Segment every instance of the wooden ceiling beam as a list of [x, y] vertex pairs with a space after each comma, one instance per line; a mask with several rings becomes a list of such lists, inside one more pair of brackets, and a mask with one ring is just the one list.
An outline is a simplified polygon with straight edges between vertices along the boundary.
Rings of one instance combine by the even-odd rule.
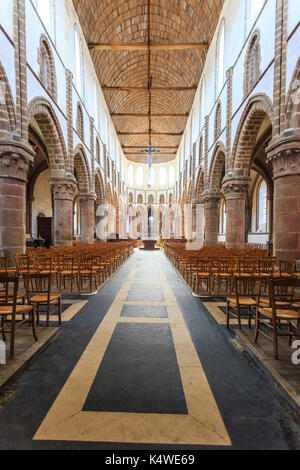
[[207, 42], [195, 43], [188, 43], [180, 44], [176, 43], [170, 44], [157, 43], [153, 43], [149, 45], [146, 43], [129, 43], [117, 44], [99, 43], [89, 42], [88, 46], [90, 50], [107, 51], [170, 51], [174, 51], [191, 50], [189, 49], [198, 50], [208, 50], [209, 45]]
[[[151, 132], [150, 136], [165, 136], [163, 135], [170, 136], [182, 136], [183, 134], [183, 132], [174, 133], [162, 132]], [[117, 132], [117, 135], [124, 136], [139, 135], [143, 136], [141, 135], [149, 136], [149, 132]]]
[[[155, 145], [151, 148], [156, 149], [178, 149], [178, 146], [167, 146]], [[128, 146], [124, 145], [123, 144], [122, 149], [135, 149], [135, 148], [139, 149], [143, 149], [146, 147], [144, 146]]]
[[[151, 114], [151, 117], [160, 118], [174, 118], [172, 117], [179, 118], [186, 118], [190, 115], [188, 113], [185, 113], [181, 114]], [[144, 113], [111, 113], [111, 116], [114, 117], [149, 117], [149, 115]]]
[[[137, 152], [123, 152], [125, 156], [126, 155], [135, 155], [142, 156], [141, 153]], [[165, 152], [163, 151], [160, 155], [160, 156], [169, 155], [176, 155], [176, 152]]]
[[102, 91], [125, 92], [159, 92], [180, 91], [187, 91], [196, 90], [197, 86], [196, 85], [189, 87], [162, 87], [164, 88], [154, 87], [149, 88], [147, 87], [125, 87], [109, 86], [103, 85], [102, 87], [101, 85]]

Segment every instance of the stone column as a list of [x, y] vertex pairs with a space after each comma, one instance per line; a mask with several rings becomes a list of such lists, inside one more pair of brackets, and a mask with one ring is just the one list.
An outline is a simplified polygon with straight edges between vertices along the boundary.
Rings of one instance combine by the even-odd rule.
[[213, 245], [218, 244], [219, 224], [219, 205], [221, 197], [220, 192], [214, 191], [205, 191], [203, 195], [204, 201], [204, 206], [205, 228], [205, 245]]
[[232, 179], [224, 182], [222, 189], [226, 199], [226, 244], [227, 248], [244, 248], [246, 239], [245, 228], [245, 224], [246, 216], [245, 218], [246, 200], [248, 191], [249, 179]]
[[51, 178], [50, 183], [53, 192], [54, 214], [54, 244], [60, 246], [67, 245], [71, 246], [73, 237], [73, 194], [77, 184], [73, 178], [64, 179], [56, 178]]
[[95, 215], [95, 196], [89, 195], [79, 195], [80, 206], [81, 226], [81, 239], [82, 243], [94, 243]]
[[9, 258], [9, 265], [14, 264], [14, 254], [25, 252], [26, 209], [26, 190], [27, 174], [30, 163], [34, 161], [34, 153], [32, 149], [20, 144], [3, 143], [0, 146], [0, 245], [1, 249]]
[[274, 194], [273, 217], [273, 231], [274, 253], [278, 259], [300, 259], [300, 136], [296, 137], [292, 136], [279, 139], [276, 143], [271, 143], [267, 149], [268, 160], [273, 166]]

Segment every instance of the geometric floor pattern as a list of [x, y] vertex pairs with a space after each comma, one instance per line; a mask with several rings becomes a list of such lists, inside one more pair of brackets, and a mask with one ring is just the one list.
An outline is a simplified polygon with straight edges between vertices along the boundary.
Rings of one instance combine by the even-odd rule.
[[187, 287], [161, 251], [150, 252], [136, 251], [96, 295], [82, 298], [84, 302], [68, 309], [68, 315], [58, 332], [22, 373], [13, 385], [11, 397], [0, 409], [0, 449], [64, 449], [143, 450], [168, 449], [172, 450], [223, 449], [300, 449], [299, 423], [288, 404], [247, 354], [234, 343], [232, 334], [225, 326], [224, 302], [193, 297]]

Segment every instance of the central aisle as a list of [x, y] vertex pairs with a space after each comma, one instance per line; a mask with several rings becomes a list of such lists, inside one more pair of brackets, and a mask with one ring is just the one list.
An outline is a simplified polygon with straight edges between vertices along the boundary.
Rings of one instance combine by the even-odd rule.
[[239, 448], [286, 449], [299, 447], [299, 429], [289, 409], [275, 393], [272, 386], [247, 356], [235, 346], [227, 329], [215, 323], [199, 299], [194, 298], [161, 251], [157, 252], [137, 251], [97, 295], [90, 297], [88, 303], [71, 320], [66, 323], [44, 351], [35, 359], [17, 382], [15, 395], [0, 411], [0, 449], [22, 448], [97, 449], [156, 449]]

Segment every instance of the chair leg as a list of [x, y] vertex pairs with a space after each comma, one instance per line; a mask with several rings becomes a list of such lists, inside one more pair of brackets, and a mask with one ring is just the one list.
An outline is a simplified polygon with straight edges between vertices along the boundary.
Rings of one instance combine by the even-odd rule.
[[13, 358], [14, 356], [14, 351], [15, 333], [15, 318], [12, 317], [11, 322], [11, 328], [10, 335], [11, 333], [10, 342], [10, 357]]
[[47, 303], [47, 315], [46, 322], [46, 326], [49, 327], [50, 315], [50, 305], [51, 304]]
[[31, 318], [32, 328], [33, 334], [35, 341], [39, 341], [38, 340], [36, 329], [36, 323], [35, 312], [35, 308], [33, 305], [33, 310], [31, 316], [32, 314]]
[[227, 301], [226, 308], [226, 325], [228, 329], [229, 327], [229, 318], [230, 314], [229, 309], [229, 304]]
[[58, 314], [59, 324], [61, 324], [61, 298], [59, 298], [58, 301]]
[[256, 309], [255, 324], [255, 335], [254, 342], [256, 343], [258, 338], [259, 332], [259, 327], [260, 323], [259, 318], [259, 313]]

